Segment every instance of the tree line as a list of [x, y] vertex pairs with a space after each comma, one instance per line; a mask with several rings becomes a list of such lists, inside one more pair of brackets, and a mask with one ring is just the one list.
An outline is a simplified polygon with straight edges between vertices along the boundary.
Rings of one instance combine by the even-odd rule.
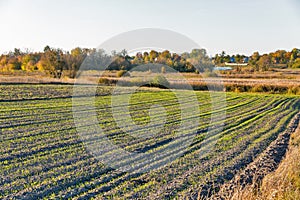
[[184, 53], [180, 55], [176, 53], [171, 53], [168, 49], [161, 52], [153, 50], [149, 52], [139, 52], [130, 57], [125, 49], [120, 52], [112, 51], [109, 55], [102, 49], [75, 48], [70, 51], [64, 51], [58, 48], [53, 48], [46, 46], [43, 52], [31, 52], [27, 51], [23, 52], [19, 49], [16, 48], [12, 51], [6, 54], [2, 54], [0, 57], [0, 71], [14, 71], [18, 70], [29, 71], [41, 71], [46, 73], [50, 76], [56, 78], [61, 78], [62, 75], [74, 78], [82, 63], [85, 62], [83, 70], [99, 70], [103, 69], [112, 70], [129, 70], [138, 65], [152, 63], [156, 63], [170, 66], [172, 68], [180, 72], [202, 72], [207, 69], [213, 69], [214, 66], [205, 49], [194, 49], [189, 53]]
[[77, 47], [68, 52], [58, 48], [53, 48], [46, 46], [42, 52], [38, 52], [22, 51], [16, 48], [12, 51], [8, 53], [0, 55], [0, 71], [7, 71], [9, 72], [18, 70], [23, 71], [39, 71], [44, 72], [50, 76], [56, 78], [60, 78], [63, 76], [74, 78], [82, 63], [85, 62], [85, 68], [82, 70], [102, 70], [104, 66], [108, 70], [130, 70], [139, 65], [151, 63], [155, 63], [169, 66], [175, 70], [181, 72], [191, 72], [198, 73], [213, 70], [215, 65], [220, 66], [225, 65], [226, 62], [241, 63], [248, 63], [251, 68], [255, 71], [265, 71], [274, 66], [281, 65], [292, 68], [300, 68], [300, 49], [295, 48], [291, 51], [280, 50], [267, 54], [260, 55], [257, 51], [250, 56], [240, 55], [227, 55], [224, 51], [220, 54], [217, 54], [212, 58], [208, 56], [205, 49], [194, 49], [190, 52], [186, 52], [181, 54], [174, 53], [167, 50], [161, 52], [153, 50], [149, 52], [139, 52], [132, 56], [128, 55], [126, 49], [119, 52], [114, 51], [109, 54], [102, 49], [97, 49], [83, 48]]
[[234, 55], [227, 55], [223, 50], [221, 54], [216, 54], [213, 58], [213, 63], [216, 65], [220, 66], [224, 66], [226, 62], [229, 63], [248, 63], [249, 67], [254, 71], [266, 71], [273, 67], [294, 68], [300, 68], [300, 49], [296, 48], [295, 48], [290, 51], [280, 50], [275, 51], [268, 54], [264, 54], [260, 55], [259, 52], [255, 52], [250, 56], [242, 55], [238, 54]]

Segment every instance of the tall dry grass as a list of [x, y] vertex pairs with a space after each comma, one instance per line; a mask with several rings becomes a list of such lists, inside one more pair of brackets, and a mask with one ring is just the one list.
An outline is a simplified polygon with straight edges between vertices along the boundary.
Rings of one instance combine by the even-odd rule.
[[230, 199], [235, 200], [300, 200], [300, 125], [294, 134], [292, 134], [290, 142], [289, 149], [285, 157], [279, 166], [277, 170], [269, 174], [264, 178], [260, 187], [255, 189], [252, 185], [246, 188], [241, 191], [235, 191], [233, 198]]

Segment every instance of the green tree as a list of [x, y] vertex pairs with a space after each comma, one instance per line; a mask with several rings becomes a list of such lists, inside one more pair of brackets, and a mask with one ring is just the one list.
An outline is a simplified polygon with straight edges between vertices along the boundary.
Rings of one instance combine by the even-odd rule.
[[291, 55], [290, 59], [293, 63], [299, 56], [300, 58], [300, 49], [295, 48], [291, 51]]
[[257, 63], [260, 71], [267, 71], [270, 67], [272, 63], [271, 58], [271, 56], [267, 54], [263, 54], [265, 55], [261, 56]]
[[261, 56], [260, 56], [259, 52], [254, 52], [250, 57], [249, 63], [251, 67], [252, 66], [254, 70], [255, 71], [259, 71], [259, 69], [258, 60], [259, 60]]
[[300, 68], [300, 58], [297, 58], [293, 63], [291, 67], [294, 68]]

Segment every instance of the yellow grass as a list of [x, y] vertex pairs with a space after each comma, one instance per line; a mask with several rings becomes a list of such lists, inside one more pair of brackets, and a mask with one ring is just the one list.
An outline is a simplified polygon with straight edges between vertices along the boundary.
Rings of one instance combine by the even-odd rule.
[[267, 175], [263, 180], [261, 187], [258, 189], [254, 189], [250, 186], [241, 191], [236, 191], [232, 200], [300, 200], [300, 125], [296, 132], [291, 135], [290, 146], [286, 156], [279, 166], [276, 171]]

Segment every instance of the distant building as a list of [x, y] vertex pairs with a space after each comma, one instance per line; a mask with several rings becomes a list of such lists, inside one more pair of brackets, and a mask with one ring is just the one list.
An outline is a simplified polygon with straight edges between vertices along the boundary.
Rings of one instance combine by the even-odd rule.
[[231, 63], [235, 63], [235, 58], [233, 57], [231, 57], [230, 60]]
[[247, 63], [229, 63], [225, 62], [225, 65], [228, 66], [246, 66], [249, 64]]

